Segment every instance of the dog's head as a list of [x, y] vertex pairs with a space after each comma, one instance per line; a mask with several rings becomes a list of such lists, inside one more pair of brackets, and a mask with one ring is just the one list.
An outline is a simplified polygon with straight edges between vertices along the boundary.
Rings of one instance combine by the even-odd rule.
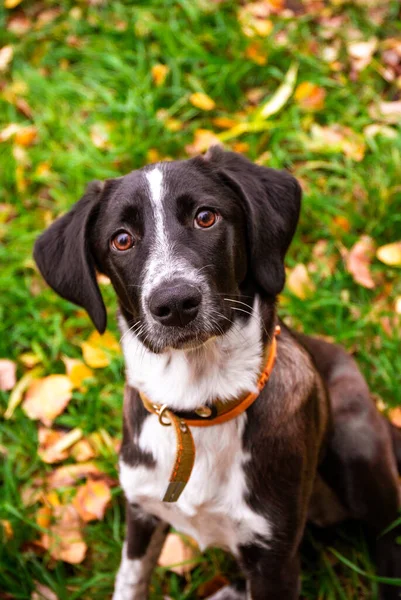
[[40, 236], [35, 245], [34, 257], [45, 280], [61, 296], [85, 308], [99, 331], [103, 332], [106, 326], [106, 310], [96, 281], [96, 269], [110, 278], [118, 296], [122, 313], [141, 341], [154, 352], [199, 345], [229, 329], [236, 317], [246, 318], [250, 308], [233, 313], [233, 307], [241, 308], [242, 300], [251, 308], [255, 292], [272, 304], [285, 282], [284, 257], [295, 230], [299, 214], [301, 191], [298, 182], [288, 173], [255, 165], [240, 155], [214, 148], [203, 157], [148, 166], [117, 179], [90, 183], [85, 194], [68, 213], [56, 221]]

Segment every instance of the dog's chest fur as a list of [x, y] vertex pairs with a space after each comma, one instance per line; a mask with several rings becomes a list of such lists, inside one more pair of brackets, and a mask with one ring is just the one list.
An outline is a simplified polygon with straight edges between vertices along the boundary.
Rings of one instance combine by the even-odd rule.
[[[250, 458], [243, 448], [243, 435], [247, 417], [245, 413], [235, 420], [216, 426], [192, 429], [196, 450], [195, 465], [188, 484], [177, 503], [163, 503], [161, 499], [165, 493], [175, 458], [176, 444], [173, 428], [161, 426], [156, 415], [147, 416], [137, 437], [131, 441], [155, 460], [154, 469], [144, 464], [132, 466], [120, 460], [120, 481], [129, 502], [140, 505], [146, 512], [157, 516], [178, 530], [193, 537], [202, 549], [211, 546], [223, 547], [236, 554], [240, 545], [251, 543], [258, 535], [268, 539], [272, 531], [269, 522], [252, 510], [245, 500], [247, 493], [246, 468]], [[234, 330], [214, 342], [198, 356], [176, 351], [167, 356], [159, 356], [146, 352], [120, 319], [120, 325], [123, 332], [123, 348], [126, 362], [128, 383], [147, 394], [156, 402], [167, 403], [170, 407], [185, 410], [195, 409], [215, 396], [231, 398], [242, 392], [254, 389], [261, 366], [262, 348], [260, 327], [256, 313], [240, 330]]]

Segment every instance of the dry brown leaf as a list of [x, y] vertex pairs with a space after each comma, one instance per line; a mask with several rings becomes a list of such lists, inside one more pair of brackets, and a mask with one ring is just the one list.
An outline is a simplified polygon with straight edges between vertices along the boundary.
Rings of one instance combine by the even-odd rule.
[[193, 144], [186, 146], [186, 150], [191, 157], [198, 154], [204, 152], [212, 146], [215, 145], [222, 145], [219, 139], [215, 133], [209, 130], [203, 129], [199, 129], [195, 131]]
[[[16, 14], [9, 19], [7, 26], [7, 30], [16, 35], [20, 36], [26, 34], [30, 30], [32, 26], [32, 22], [29, 18], [22, 14]], [[17, 0], [20, 1], [22, 0]]]
[[90, 476], [97, 478], [101, 478], [105, 476], [93, 462], [86, 462], [86, 463], [67, 465], [57, 468], [49, 475], [48, 480], [49, 488], [54, 489], [64, 487], [68, 487], [76, 483], [78, 480], [86, 478]]
[[86, 364], [81, 361], [77, 359], [73, 359], [65, 356], [63, 357], [63, 361], [66, 367], [67, 374], [72, 383], [74, 388], [82, 388], [85, 380], [94, 376], [93, 372]]
[[297, 86], [294, 95], [295, 99], [301, 108], [308, 110], [318, 110], [323, 109], [326, 95], [325, 89], [311, 82], [303, 82]]
[[167, 76], [169, 72], [169, 67], [163, 64], [159, 63], [154, 65], [153, 64], [151, 71], [153, 80], [156, 86], [160, 87], [164, 83]]
[[303, 300], [311, 296], [315, 291], [315, 286], [309, 275], [307, 268], [304, 264], [298, 264], [291, 270], [287, 276], [287, 287], [294, 295]]
[[19, 145], [24, 147], [28, 147], [32, 145], [36, 141], [38, 136], [38, 132], [36, 127], [32, 125], [33, 126], [20, 127], [16, 132], [14, 138], [15, 143]]
[[0, 72], [5, 72], [8, 67], [13, 57], [13, 47], [10, 45], [6, 45], [0, 49]]
[[362, 136], [355, 132], [350, 128], [338, 125], [328, 126], [321, 126], [317, 124], [313, 124], [310, 131], [312, 137], [307, 141], [307, 145], [310, 150], [320, 152], [342, 152], [348, 157], [358, 162], [362, 160], [365, 153], [366, 145]]
[[159, 559], [158, 564], [180, 575], [183, 575], [189, 572], [196, 566], [197, 562], [195, 559], [199, 556], [199, 550], [196, 544], [191, 538], [173, 533], [169, 533], [165, 542]]
[[44, 585], [38, 582], [35, 582], [35, 590], [33, 591], [31, 596], [31, 600], [58, 600], [57, 596], [51, 589]]
[[82, 437], [82, 430], [78, 428], [74, 429], [67, 433], [40, 427], [38, 435], [39, 441], [38, 455], [46, 463], [51, 464], [65, 460], [69, 454], [68, 450]]
[[96, 456], [96, 454], [90, 443], [87, 440], [83, 439], [74, 444], [71, 450], [71, 456], [78, 462], [83, 462], [87, 461]]
[[51, 557], [57, 560], [61, 560], [71, 564], [79, 564], [84, 560], [87, 548], [82, 536], [80, 519], [75, 507], [71, 505], [65, 506], [56, 506], [53, 512], [53, 516], [55, 523], [49, 527], [48, 533], [43, 534], [39, 544], [50, 553]]
[[111, 495], [110, 488], [106, 482], [101, 480], [99, 481], [88, 480], [84, 485], [80, 487], [73, 501], [73, 504], [81, 518], [86, 522], [98, 519], [100, 520], [104, 518], [105, 511], [111, 499]]
[[207, 598], [215, 594], [222, 588], [229, 585], [229, 580], [225, 576], [221, 574], [217, 574], [209, 580], [199, 585], [197, 589], [197, 596], [200, 598]]
[[401, 99], [396, 101], [384, 101], [380, 102], [376, 105], [371, 106], [369, 112], [373, 118], [377, 118], [386, 122], [386, 123], [390, 123], [399, 124], [401, 117]]
[[51, 375], [42, 379], [34, 380], [30, 385], [26, 393], [23, 403], [23, 408], [28, 417], [34, 420], [41, 420], [45, 426], [50, 427], [54, 419], [63, 412], [71, 398], [72, 394], [72, 384], [70, 379], [64, 375]]
[[353, 41], [348, 44], [348, 52], [351, 59], [353, 68], [358, 71], [361, 71], [369, 65], [375, 52], [377, 48], [378, 42], [377, 38], [372, 38], [367, 41]]
[[190, 95], [189, 100], [192, 105], [201, 110], [208, 111], [215, 109], [215, 101], [206, 94], [201, 92], [197, 92]]
[[379, 260], [385, 264], [391, 266], [401, 266], [401, 241], [380, 246], [377, 250], [376, 255]]
[[354, 245], [347, 254], [346, 259], [346, 267], [348, 271], [352, 275], [355, 282], [369, 289], [375, 288], [375, 284], [370, 273], [370, 264], [375, 252], [375, 246], [373, 240], [368, 236], [362, 236]]
[[8, 359], [0, 359], [0, 390], [4, 391], [8, 391], [12, 389], [16, 384], [16, 363]]

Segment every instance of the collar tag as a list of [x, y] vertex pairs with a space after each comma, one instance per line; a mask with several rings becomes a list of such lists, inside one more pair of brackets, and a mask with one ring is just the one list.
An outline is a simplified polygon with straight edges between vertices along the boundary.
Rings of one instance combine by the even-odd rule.
[[213, 404], [213, 410], [207, 406], [203, 406], [191, 413], [186, 413], [185, 417], [169, 409], [167, 404], [161, 405], [152, 403], [142, 392], [140, 396], [146, 410], [158, 416], [160, 424], [165, 427], [173, 425], [176, 438], [176, 455], [168, 486], [163, 498], [164, 502], [177, 502], [185, 487], [191, 475], [194, 466], [196, 450], [190, 426], [200, 427], [217, 425], [233, 419], [247, 410], [257, 398], [269, 379], [275, 361], [277, 349], [276, 337], [281, 331], [278, 325], [274, 332], [274, 336], [267, 356], [265, 365], [258, 381], [258, 391], [227, 402], [216, 400]]

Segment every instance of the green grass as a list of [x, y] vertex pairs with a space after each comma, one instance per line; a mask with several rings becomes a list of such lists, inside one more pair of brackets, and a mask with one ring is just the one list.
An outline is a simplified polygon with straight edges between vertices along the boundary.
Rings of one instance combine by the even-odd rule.
[[[401, 405], [400, 326], [383, 327], [385, 317], [394, 318], [394, 300], [401, 295], [400, 270], [373, 260], [371, 269], [378, 283], [372, 291], [357, 285], [344, 266], [340, 251], [350, 248], [364, 234], [370, 235], [378, 246], [401, 239], [401, 137], [399, 127], [391, 125], [395, 137], [366, 137], [364, 128], [373, 122], [369, 108], [374, 103], [399, 99], [400, 92], [396, 82], [386, 83], [381, 74], [383, 42], [401, 34], [398, 2], [380, 3], [386, 7], [384, 20], [380, 25], [358, 3], [334, 2], [313, 14], [305, 11], [295, 18], [273, 15], [274, 32], [258, 41], [267, 63], [259, 66], [245, 54], [251, 40], [244, 35], [236, 15], [241, 3], [206, 0], [150, 0], [138, 3], [116, 1], [100, 4], [68, 0], [36, 2], [25, 0], [15, 11], [0, 8], [1, 47], [11, 43], [15, 52], [0, 89], [0, 131], [10, 123], [34, 124], [39, 133], [36, 143], [20, 151], [11, 139], [0, 144], [0, 202], [15, 211], [8, 218], [0, 216], [0, 356], [17, 361], [19, 379], [27, 371], [19, 359], [24, 352], [35, 352], [46, 374], [65, 372], [60, 356], [81, 357], [80, 343], [93, 331], [88, 317], [44, 287], [31, 258], [33, 240], [50, 221], [78, 200], [88, 180], [117, 176], [146, 163], [155, 149], [161, 157], [183, 158], [198, 129], [218, 130], [211, 120], [219, 116], [248, 118], [248, 91], [261, 87], [261, 104], [274, 94], [292, 64], [299, 65], [297, 84], [308, 80], [327, 90], [324, 109], [307, 112], [291, 97], [282, 109], [270, 117], [264, 130], [229, 140], [228, 148], [242, 142], [247, 155], [273, 167], [290, 169], [306, 185], [300, 227], [286, 261], [289, 268], [314, 261], [318, 268], [311, 276], [317, 291], [304, 301], [285, 291], [281, 311], [294, 327], [331, 337], [354, 352], [373, 392], [389, 407]], [[84, 535], [89, 548], [86, 560], [77, 567], [53, 560], [35, 550], [37, 504], [25, 508], [20, 493], [34, 479], [52, 471], [37, 455], [37, 426], [18, 407], [12, 419], [0, 421], [1, 471], [0, 519], [9, 520], [15, 535], [0, 546], [0, 598], [30, 599], [36, 580], [48, 585], [60, 599], [102, 599], [110, 596], [124, 532], [123, 501], [119, 489], [114, 487], [112, 502], [103, 521], [86, 525]], [[347, 600], [376, 598], [376, 582], [359, 571], [374, 575], [364, 534], [358, 526], [339, 528], [326, 545], [314, 531], [308, 530], [303, 551], [303, 597], [309, 599]], [[88, 384], [86, 393], [76, 392], [66, 411], [54, 423], [68, 429], [81, 426], [86, 436], [103, 429], [115, 438], [120, 434], [123, 374], [122, 360], [116, 358]], [[231, 561], [220, 551], [210, 550], [186, 580], [159, 568], [154, 577], [152, 598], [198, 598], [198, 586], [222, 572], [235, 577]], [[356, 160], [340, 151], [315, 148], [311, 143], [311, 127], [315, 124], [332, 127], [336, 124], [352, 129], [366, 145], [363, 160]], [[363, 40], [376, 36], [380, 46], [371, 62], [358, 76], [353, 78], [346, 44], [354, 29], [360, 31]], [[32, 27], [22, 35], [13, 34], [6, 25], [21, 8], [32, 21]], [[201, 112], [188, 101], [190, 93], [205, 91], [217, 104], [211, 112]], [[324, 49], [336, 42], [339, 46], [340, 71], [321, 58]], [[116, 477], [116, 456], [105, 451], [97, 460], [101, 469]], [[340, 15], [344, 20], [332, 40], [326, 40], [324, 19]], [[159, 62], [170, 67], [164, 85], [155, 86], [150, 68]], [[108, 138], [105, 149], [95, 147], [90, 134], [94, 125], [105, 128]], [[33, 114], [29, 119], [15, 107], [15, 90], [28, 102]], [[115, 303], [110, 289], [105, 287], [111, 330], [118, 336], [113, 318]], [[314, 260], [312, 250], [319, 240], [327, 240], [326, 259]], [[55, 18], [45, 25], [36, 17], [43, 9], [60, 8]], [[179, 131], [170, 131], [161, 117], [161, 109], [181, 124]], [[327, 275], [320, 268], [333, 256], [337, 266]], [[0, 410], [4, 413], [10, 394], [0, 391]], [[335, 217], [347, 217], [349, 230], [335, 225]], [[283, 45], [278, 41], [283, 34], [287, 39]]]

